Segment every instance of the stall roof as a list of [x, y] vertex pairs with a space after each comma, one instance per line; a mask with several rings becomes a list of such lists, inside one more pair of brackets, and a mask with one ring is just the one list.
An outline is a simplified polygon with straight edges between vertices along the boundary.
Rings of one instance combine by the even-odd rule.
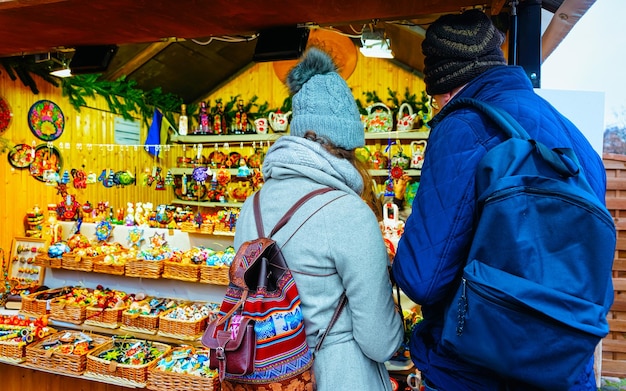
[[[256, 34], [262, 30], [279, 26], [294, 25], [331, 28], [353, 36], [367, 26], [383, 27], [392, 40], [395, 62], [404, 67], [421, 72], [423, 64], [420, 48], [424, 29], [441, 14], [458, 12], [471, 7], [479, 7], [493, 15], [510, 13], [510, 0], [397, 0], [391, 1], [369, 0], [312, 0], [304, 1], [282, 0], [266, 1], [252, 0], [224, 1], [179, 0], [175, 1], [119, 0], [92, 1], [76, 0], [0, 0], [0, 61], [37, 55], [45, 60], [49, 57], [57, 63], [59, 59], [70, 60], [77, 47], [88, 45], [118, 45], [118, 50], [102, 77], [111, 80], [124, 76], [136, 82], [138, 87], [147, 90], [159, 87], [165, 92], [178, 95], [186, 102], [193, 102], [207, 95], [253, 63]], [[553, 15], [550, 25], [543, 35], [543, 58], [547, 57], [596, 0], [542, 0], [541, 7]], [[530, 3], [538, 4], [538, 0], [520, 0], [520, 6]]]

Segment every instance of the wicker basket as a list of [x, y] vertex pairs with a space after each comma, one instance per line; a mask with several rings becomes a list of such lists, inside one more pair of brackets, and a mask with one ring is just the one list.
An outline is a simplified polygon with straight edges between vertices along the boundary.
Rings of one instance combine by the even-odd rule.
[[45, 268], [61, 268], [62, 266], [62, 259], [61, 257], [57, 258], [52, 258], [47, 255], [43, 254], [39, 254], [35, 256], [34, 265], [39, 266]]
[[[169, 345], [157, 342], [152, 342], [153, 347], [158, 349], [162, 353], [160, 357], [142, 365], [135, 365], [119, 364], [114, 361], [105, 360], [97, 357], [100, 353], [110, 349], [114, 346], [114, 341], [110, 341], [91, 351], [87, 356], [87, 362], [85, 376], [88, 377], [116, 380], [122, 379], [132, 383], [137, 386], [145, 388], [147, 380], [149, 367], [157, 360], [164, 355], [168, 353], [171, 349]], [[133, 339], [128, 339], [127, 342], [142, 342], [141, 340]]]
[[164, 260], [151, 260], [135, 259], [127, 261], [125, 268], [125, 275], [131, 277], [147, 278], [156, 279], [160, 278], [163, 272], [164, 266]]
[[80, 336], [81, 332], [77, 331], [62, 331], [51, 335], [34, 344], [32, 344], [26, 347], [26, 359], [27, 363], [38, 368], [78, 375], [82, 374], [86, 368], [87, 354], [97, 348], [101, 345], [111, 340], [109, 337], [93, 334], [88, 335], [93, 341], [93, 349], [80, 354], [70, 353], [63, 353], [54, 349], [46, 350], [43, 346], [52, 341], [57, 341], [63, 335], [70, 334], [74, 337]]
[[61, 295], [66, 293], [69, 288], [67, 287], [62, 288], [56, 288], [33, 293], [22, 297], [20, 312], [24, 314], [24, 315], [37, 317], [43, 315], [49, 314], [50, 310], [50, 302], [55, 298], [42, 299], [43, 296], [57, 294]]
[[192, 264], [183, 264], [175, 262], [169, 261], [164, 262], [163, 278], [175, 279], [179, 280], [195, 282], [199, 281], [200, 269], [200, 265]]
[[114, 308], [105, 308], [105, 309], [97, 307], [86, 307], [86, 316], [83, 324], [89, 325], [96, 326], [113, 329], [118, 328], [120, 324], [122, 318], [122, 314], [128, 307]]
[[[177, 373], [169, 371], [164, 371], [158, 368], [156, 364], [149, 368], [148, 375], [148, 379], [146, 388], [157, 391], [190, 390], [215, 391], [220, 391], [221, 388], [218, 376], [210, 377], [204, 377], [196, 375], [184, 373]], [[174, 351], [182, 348], [176, 348], [169, 352], [167, 356], [171, 356]], [[202, 350], [207, 352], [209, 350]]]
[[156, 334], [158, 330], [159, 319], [159, 315], [143, 315], [136, 313], [128, 313], [128, 311], [124, 311], [122, 314], [121, 324], [120, 329], [127, 331], [134, 332], [138, 332], [146, 334]]
[[225, 266], [215, 266], [201, 265], [200, 270], [200, 277], [199, 281], [202, 283], [206, 283], [216, 285], [221, 285], [228, 286], [230, 281], [229, 278], [229, 267]]
[[50, 312], [49, 317], [55, 320], [66, 322], [74, 324], [81, 324], [84, 322], [86, 315], [86, 306], [82, 306], [77, 304], [68, 304], [63, 301], [57, 299], [53, 299], [50, 303]]
[[0, 359], [17, 363], [23, 362], [25, 359], [25, 351], [26, 343], [22, 342], [6, 341], [0, 341]]
[[62, 256], [62, 268], [70, 270], [84, 271], [89, 272], [93, 270], [93, 257], [82, 257], [72, 253], [67, 253]]
[[168, 372], [163, 371], [151, 368], [149, 371], [147, 385], [147, 389], [159, 391], [186, 390], [219, 391], [221, 390], [220, 383], [218, 377], [214, 377], [206, 378], [189, 374]]
[[178, 339], [191, 341], [199, 339], [206, 328], [210, 315], [201, 318], [196, 320], [181, 320], [168, 318], [167, 315], [176, 309], [172, 309], [165, 312], [159, 316], [158, 331], [157, 335]]
[[105, 264], [103, 260], [93, 261], [93, 272], [95, 272], [116, 275], [124, 275], [125, 271], [125, 267], [122, 263], [122, 265]]

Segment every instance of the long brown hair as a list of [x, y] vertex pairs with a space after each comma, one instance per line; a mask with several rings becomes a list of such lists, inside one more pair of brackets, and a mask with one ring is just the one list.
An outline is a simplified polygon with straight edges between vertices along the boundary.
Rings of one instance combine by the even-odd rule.
[[363, 181], [363, 189], [360, 195], [361, 197], [372, 210], [379, 221], [382, 220], [382, 209], [380, 200], [376, 197], [376, 191], [372, 185], [372, 177], [369, 172], [368, 168], [365, 163], [356, 158], [356, 154], [354, 149], [348, 150], [337, 146], [328, 139], [324, 137], [320, 137], [313, 131], [308, 130], [304, 135], [304, 138], [319, 143], [331, 154], [336, 157], [344, 159], [350, 162], [357, 170], [361, 176]]

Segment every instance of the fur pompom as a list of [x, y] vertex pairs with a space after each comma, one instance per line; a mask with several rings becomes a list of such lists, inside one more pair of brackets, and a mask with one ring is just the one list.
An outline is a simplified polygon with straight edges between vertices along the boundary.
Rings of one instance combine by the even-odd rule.
[[327, 53], [315, 47], [310, 47], [301, 60], [290, 72], [287, 78], [287, 85], [292, 95], [298, 92], [306, 82], [316, 75], [321, 74], [325, 74], [338, 71], [334, 63]]

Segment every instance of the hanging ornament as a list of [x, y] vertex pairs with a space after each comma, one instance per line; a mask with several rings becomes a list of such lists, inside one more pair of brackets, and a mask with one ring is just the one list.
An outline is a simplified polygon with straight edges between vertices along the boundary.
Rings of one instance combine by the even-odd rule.
[[200, 214], [199, 210], [194, 219], [194, 221], [196, 224], [199, 229], [202, 225], [204, 221], [204, 219], [201, 213]]
[[68, 170], [65, 170], [63, 173], [63, 174], [60, 179], [60, 183], [65, 184], [69, 183], [70, 181], [70, 175]]
[[95, 173], [92, 171], [91, 171], [87, 174], [86, 179], [86, 184], [96, 184], [98, 180], [97, 177], [96, 173]]
[[151, 186], [151, 185], [153, 181], [152, 176], [148, 167], [147, 166], [144, 170], [144, 171], [142, 174], [142, 185], [145, 186]]
[[115, 185], [115, 172], [111, 169], [110, 171], [109, 169], [109, 174], [107, 178], [103, 181], [103, 185], [108, 188], [116, 186]]
[[157, 167], [156, 170], [153, 180], [155, 183], [155, 190], [165, 190], [165, 182], [163, 177], [161, 173], [162, 173], [162, 169], [159, 167]]
[[103, 169], [101, 173], [98, 177], [97, 180], [100, 182], [104, 182], [106, 179], [108, 175], [107, 169]]
[[183, 174], [182, 180], [181, 191], [182, 195], [186, 195], [187, 193], [187, 184], [188, 180], [186, 172], [185, 174]]
[[174, 177], [171, 171], [172, 170], [168, 170], [165, 179], [165, 185], [168, 186], [173, 186], [174, 184]]
[[207, 167], [195, 167], [192, 173], [192, 178], [197, 182], [201, 183], [205, 182], [208, 178], [210, 172]]
[[72, 176], [73, 180], [73, 184], [75, 189], [85, 189], [87, 184], [87, 176], [83, 170], [72, 169], [70, 172]]
[[130, 171], [118, 171], [115, 176], [116, 185], [117, 184], [118, 184], [122, 186], [127, 186], [132, 184], [136, 181], [133, 175]]
[[225, 186], [229, 183], [231, 179], [231, 175], [229, 170], [223, 167], [222, 167], [218, 170], [217, 175], [217, 181], [220, 185]]

